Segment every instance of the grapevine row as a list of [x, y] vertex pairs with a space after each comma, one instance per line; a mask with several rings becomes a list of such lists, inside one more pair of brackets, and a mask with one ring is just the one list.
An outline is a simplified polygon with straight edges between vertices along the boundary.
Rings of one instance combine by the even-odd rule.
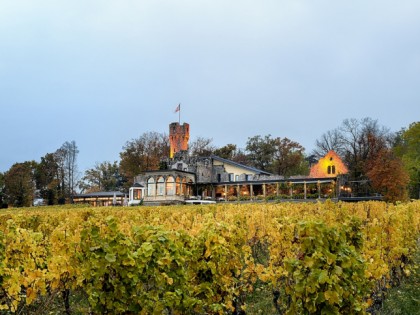
[[303, 313], [322, 313], [331, 314], [347, 313], [363, 314], [382, 298], [384, 290], [410, 274], [411, 262], [420, 232], [420, 201], [395, 205], [377, 202], [355, 203], [326, 203], [230, 204], [193, 207], [189, 206], [124, 208], [96, 208], [72, 207], [8, 210], [0, 214], [0, 312], [16, 313], [27, 305], [35, 305], [41, 298], [60, 292], [64, 299], [64, 311], [70, 315], [69, 292], [79, 290], [86, 294], [92, 314], [233, 314], [246, 313], [246, 297], [251, 295], [257, 281], [272, 288], [275, 307], [278, 313], [292, 314]]

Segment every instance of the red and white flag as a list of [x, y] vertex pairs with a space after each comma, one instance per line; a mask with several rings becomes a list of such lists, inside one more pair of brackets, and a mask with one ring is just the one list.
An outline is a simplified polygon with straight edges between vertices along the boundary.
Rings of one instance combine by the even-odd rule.
[[175, 113], [179, 112], [180, 110], [180, 104], [178, 104], [174, 112]]

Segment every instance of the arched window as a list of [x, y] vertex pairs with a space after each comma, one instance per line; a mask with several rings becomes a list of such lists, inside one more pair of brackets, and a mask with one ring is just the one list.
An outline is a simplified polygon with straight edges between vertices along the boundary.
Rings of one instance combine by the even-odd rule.
[[177, 195], [181, 195], [181, 181], [180, 177], [177, 177], [176, 180], [176, 190], [175, 194]]
[[150, 196], [154, 196], [155, 194], [155, 181], [153, 177], [152, 177], [148, 179], [147, 184], [147, 195]]
[[173, 176], [168, 176], [166, 182], [166, 195], [171, 196], [175, 195], [175, 181]]
[[162, 176], [158, 178], [157, 183], [157, 195], [159, 196], [163, 196], [165, 191], [165, 181], [163, 177]]

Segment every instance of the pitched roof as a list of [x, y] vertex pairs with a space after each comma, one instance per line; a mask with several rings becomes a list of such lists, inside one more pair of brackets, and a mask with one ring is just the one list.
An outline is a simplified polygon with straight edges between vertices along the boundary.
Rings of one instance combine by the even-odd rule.
[[256, 168], [239, 163], [231, 160], [225, 159], [215, 155], [211, 155], [210, 158], [214, 160], [220, 161], [220, 162], [228, 164], [241, 168], [254, 172], [261, 175], [271, 175], [273, 174]]

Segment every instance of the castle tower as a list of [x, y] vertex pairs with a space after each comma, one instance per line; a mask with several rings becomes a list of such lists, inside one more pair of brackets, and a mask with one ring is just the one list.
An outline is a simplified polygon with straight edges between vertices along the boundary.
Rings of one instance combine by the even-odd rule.
[[170, 152], [170, 158], [173, 158], [175, 154], [176, 153], [180, 151], [184, 151], [188, 150], [189, 130], [189, 124], [185, 122], [182, 126], [178, 122], [174, 122], [169, 125], [169, 130]]

